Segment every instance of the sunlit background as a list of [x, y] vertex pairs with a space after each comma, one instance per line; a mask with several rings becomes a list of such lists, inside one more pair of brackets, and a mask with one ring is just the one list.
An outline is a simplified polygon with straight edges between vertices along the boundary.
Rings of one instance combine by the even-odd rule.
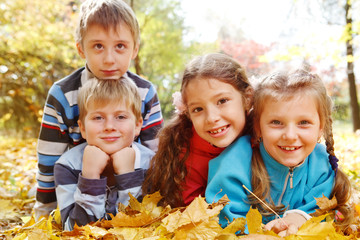
[[[151, 81], [157, 88], [165, 120], [169, 119], [173, 112], [171, 93], [178, 90], [184, 66], [193, 56], [211, 52], [223, 52], [235, 58], [246, 68], [249, 78], [257, 78], [279, 69], [284, 70], [301, 66], [306, 66], [319, 75], [325, 82], [335, 104], [334, 116], [336, 129], [340, 131], [354, 131], [360, 127], [359, 98], [359, 81], [360, 71], [359, 64], [360, 0], [276, 0], [272, 1], [264, 0], [126, 0], [136, 13], [141, 29], [141, 48], [131, 70]], [[70, 1], [66, 0], [38, 0], [31, 4], [24, 0], [0, 0], [0, 131], [5, 135], [37, 136], [42, 115], [43, 106], [48, 90], [52, 83], [69, 74], [77, 68], [84, 65], [84, 61], [77, 55], [73, 35], [81, 0]], [[347, 46], [352, 46], [352, 52], [346, 53]], [[352, 25], [346, 23], [347, 16]], [[346, 3], [350, 4], [346, 12]]]

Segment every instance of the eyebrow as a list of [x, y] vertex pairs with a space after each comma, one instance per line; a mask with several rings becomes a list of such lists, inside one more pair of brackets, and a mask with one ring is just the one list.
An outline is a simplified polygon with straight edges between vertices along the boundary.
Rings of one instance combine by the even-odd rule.
[[[219, 98], [223, 96], [224, 95], [230, 95], [231, 98], [232, 94], [232, 93], [228, 91], [226, 91], [218, 93], [211, 97], [214, 98]], [[190, 103], [186, 105], [189, 107], [192, 107], [190, 106], [198, 104], [197, 102], [191, 103], [190, 101]]]

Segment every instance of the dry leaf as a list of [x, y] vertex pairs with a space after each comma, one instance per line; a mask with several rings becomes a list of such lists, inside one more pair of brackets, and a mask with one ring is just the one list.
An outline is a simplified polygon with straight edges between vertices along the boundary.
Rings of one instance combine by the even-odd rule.
[[247, 223], [249, 234], [256, 233], [263, 233], [262, 226], [262, 216], [258, 210], [258, 209], [249, 207], [250, 208], [246, 216]]
[[316, 216], [319, 216], [324, 214], [332, 210], [337, 207], [337, 200], [335, 196], [330, 200], [326, 197], [323, 194], [323, 196], [319, 198], [315, 198], [316, 200], [317, 206], [321, 209], [316, 209]]

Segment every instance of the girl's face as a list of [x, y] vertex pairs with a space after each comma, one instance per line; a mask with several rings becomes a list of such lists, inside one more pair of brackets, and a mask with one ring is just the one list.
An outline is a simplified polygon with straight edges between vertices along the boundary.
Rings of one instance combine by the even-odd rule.
[[297, 94], [290, 99], [278, 101], [270, 98], [265, 101], [265, 105], [263, 107], [263, 111], [260, 116], [260, 135], [263, 140], [264, 146], [268, 153], [278, 162], [288, 167], [293, 167], [298, 165], [303, 162], [308, 155], [313, 151], [318, 140], [322, 134], [322, 129], [317, 108], [317, 102], [313, 96]]
[[244, 106], [242, 94], [230, 84], [215, 79], [209, 78], [210, 79], [199, 78], [190, 81], [185, 90], [185, 95], [186, 103], [191, 120], [196, 131], [201, 138], [218, 147], [226, 147], [232, 143], [243, 131], [245, 124], [245, 106]]

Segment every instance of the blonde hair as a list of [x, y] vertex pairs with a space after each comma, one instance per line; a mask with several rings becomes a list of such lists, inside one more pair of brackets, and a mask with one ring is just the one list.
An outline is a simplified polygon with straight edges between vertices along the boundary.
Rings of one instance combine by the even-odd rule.
[[128, 4], [121, 0], [87, 0], [81, 4], [78, 23], [75, 34], [75, 38], [76, 42], [81, 43], [89, 27], [94, 24], [98, 24], [108, 31], [112, 27], [115, 31], [117, 26], [121, 23], [125, 23], [128, 27], [133, 37], [135, 46], [140, 43], [140, 30], [138, 22], [134, 12]]
[[[192, 129], [193, 125], [186, 111], [175, 115], [159, 133], [159, 143], [158, 150], [153, 158], [145, 180], [143, 186], [143, 193], [152, 193], [159, 190], [164, 199], [163, 206], [168, 204], [174, 207], [183, 206], [184, 204], [182, 197], [182, 190], [181, 186], [185, 180], [187, 173], [185, 163], [190, 152], [190, 140], [192, 136]], [[186, 88], [190, 81], [198, 79], [207, 79], [212, 78], [230, 84], [241, 93], [244, 103], [248, 102], [251, 106], [251, 97], [248, 93], [248, 89], [253, 90], [246, 75], [245, 70], [236, 60], [224, 54], [218, 53], [212, 53], [205, 55], [196, 57], [187, 64], [183, 75], [181, 89], [183, 98], [185, 95]], [[247, 125], [244, 129], [243, 134], [250, 129]], [[249, 109], [245, 109], [245, 114], [251, 108], [248, 106]], [[187, 99], [182, 99], [185, 103]], [[250, 122], [246, 120], [246, 124]]]
[[90, 79], [84, 84], [79, 91], [78, 98], [79, 118], [83, 123], [88, 110], [89, 104], [96, 102], [98, 104], [103, 106], [110, 103], [125, 103], [128, 108], [132, 111], [135, 117], [136, 121], [142, 118], [141, 111], [141, 105], [142, 101], [137, 88], [135, 84], [131, 79], [124, 77], [117, 80], [101, 80], [96, 78]]
[[[335, 156], [334, 149], [334, 143], [332, 127], [332, 117], [331, 115], [333, 106], [331, 99], [328, 95], [324, 84], [318, 75], [312, 74], [304, 70], [300, 69], [289, 73], [283, 72], [279, 72], [266, 77], [259, 83], [255, 87], [253, 109], [252, 113], [253, 119], [254, 129], [260, 129], [260, 117], [263, 110], [264, 104], [268, 99], [284, 100], [289, 99], [299, 94], [314, 97], [317, 104], [317, 109], [319, 116], [327, 151], [330, 156]], [[255, 144], [253, 149], [252, 164], [252, 184], [255, 194], [260, 197], [263, 201], [266, 199], [270, 201], [271, 208], [279, 212], [284, 211], [284, 205], [276, 206], [272, 200], [270, 194], [270, 180], [260, 153], [259, 147]], [[338, 204], [337, 209], [346, 217], [345, 221], [351, 219], [351, 214], [349, 208], [345, 205], [350, 198], [351, 192], [351, 185], [346, 175], [339, 169], [337, 169], [335, 183], [333, 190], [331, 195], [336, 197]], [[259, 201], [249, 194], [248, 198], [251, 204], [255, 205], [262, 211], [264, 215], [271, 215], [267, 208], [263, 208]], [[259, 136], [254, 132], [253, 141], [256, 142]]]

